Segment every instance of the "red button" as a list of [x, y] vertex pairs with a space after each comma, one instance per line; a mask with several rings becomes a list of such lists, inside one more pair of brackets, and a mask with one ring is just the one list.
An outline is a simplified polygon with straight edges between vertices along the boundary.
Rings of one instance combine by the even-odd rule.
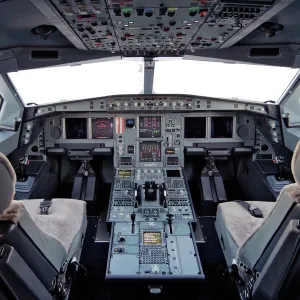
[[200, 10], [200, 14], [199, 12], [200, 17], [205, 17], [207, 14], [207, 10]]
[[165, 32], [167, 32], [171, 29], [168, 27], [164, 27], [163, 30]]

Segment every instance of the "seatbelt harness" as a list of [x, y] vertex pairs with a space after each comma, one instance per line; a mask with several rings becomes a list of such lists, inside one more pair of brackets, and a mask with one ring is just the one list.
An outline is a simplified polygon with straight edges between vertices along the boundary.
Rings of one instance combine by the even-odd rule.
[[238, 203], [245, 208], [247, 208], [247, 209], [251, 214], [253, 216], [257, 218], [262, 218], [264, 217], [262, 212], [260, 208], [256, 205], [247, 203], [248, 202], [240, 201]]
[[48, 215], [49, 209], [51, 206], [51, 200], [53, 199], [45, 199], [41, 202], [40, 203], [40, 214], [43, 215]]
[[248, 209], [249, 211], [254, 217], [259, 218], [263, 218], [263, 214], [259, 207], [255, 205], [251, 204], [252, 205], [249, 205]]

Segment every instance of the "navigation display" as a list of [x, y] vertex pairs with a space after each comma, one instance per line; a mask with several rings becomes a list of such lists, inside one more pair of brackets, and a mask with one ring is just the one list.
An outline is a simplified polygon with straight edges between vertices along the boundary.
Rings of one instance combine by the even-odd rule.
[[233, 136], [233, 117], [212, 117], [211, 120], [211, 138], [232, 138]]
[[85, 118], [66, 118], [65, 121], [66, 139], [87, 139], [87, 119]]
[[206, 136], [206, 118], [204, 117], [186, 117], [185, 120], [184, 137], [187, 138], [205, 138]]
[[161, 162], [161, 143], [156, 141], [144, 141], [140, 142], [140, 162]]
[[92, 139], [112, 139], [113, 137], [113, 118], [92, 118]]
[[162, 243], [162, 236], [161, 232], [143, 232], [143, 244], [157, 245], [161, 245]]
[[159, 116], [142, 116], [144, 117], [139, 117], [139, 137], [142, 138], [157, 138], [161, 137], [161, 117]]

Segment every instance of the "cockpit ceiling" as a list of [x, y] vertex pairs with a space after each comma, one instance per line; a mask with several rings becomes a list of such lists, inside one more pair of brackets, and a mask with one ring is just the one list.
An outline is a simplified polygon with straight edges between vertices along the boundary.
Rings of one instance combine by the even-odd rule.
[[[148, 57], [172, 56], [193, 59], [232, 60], [281, 66], [298, 67], [297, 53], [300, 48], [297, 38], [300, 34], [300, 2], [291, 0], [264, 0], [199, 0], [185, 1], [173, 0], [151, 1], [151, 6], [147, 7], [144, 0], [90, 0], [84, 1], [76, 0], [0, 0], [0, 46], [2, 50], [0, 73], [94, 59], [129, 57]], [[40, 25], [44, 26], [37, 35], [31, 32]]]

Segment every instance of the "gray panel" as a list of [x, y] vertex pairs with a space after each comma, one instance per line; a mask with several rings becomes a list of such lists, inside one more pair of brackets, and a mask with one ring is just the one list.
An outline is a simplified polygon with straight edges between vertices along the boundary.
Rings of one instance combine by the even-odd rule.
[[166, 225], [162, 222], [141, 222], [136, 224], [136, 229], [134, 234], [131, 233], [131, 223], [115, 223], [112, 232], [112, 236], [106, 279], [128, 279], [128, 278], [141, 280], [146, 279], [154, 280], [187, 279], [199, 280], [204, 279], [204, 276], [191, 229], [188, 223], [175, 223], [173, 229], [173, 234], [166, 234], [168, 225]]
[[[295, 87], [293, 86], [287, 94], [285, 99], [280, 103], [280, 113], [282, 116], [285, 112], [286, 113], [290, 114], [290, 120], [291, 124], [295, 123], [299, 123], [300, 118], [299, 107], [299, 100], [300, 88], [299, 81], [297, 81]], [[297, 143], [300, 139], [300, 133], [299, 128], [287, 128], [284, 124], [281, 119], [284, 141], [286, 147], [292, 151], [294, 151], [295, 147]]]
[[[0, 76], [0, 92], [3, 99], [4, 100], [1, 107], [0, 112], [0, 125], [12, 126], [15, 118], [19, 118], [22, 117], [24, 108], [23, 104], [21, 102], [13, 92], [3, 76]], [[10, 154], [13, 151], [17, 148], [20, 132], [21, 125], [17, 132], [0, 131], [0, 151], [6, 155]]]
[[88, 99], [74, 102], [75, 101], [66, 101], [62, 104], [60, 103], [53, 105], [41, 106], [35, 109], [35, 116], [38, 116], [52, 113], [56, 111], [63, 112], [80, 112], [84, 111], [91, 112], [96, 112], [107, 111], [112, 112], [151, 111], [149, 112], [158, 111], [185, 111], [189, 112], [193, 110], [198, 111], [238, 111], [236, 112], [247, 111], [264, 115], [268, 114], [267, 106], [262, 104], [234, 101], [236, 100], [217, 99], [205, 97], [199, 97], [188, 95], [133, 95], [123, 96], [114, 96], [99, 98]]
[[122, 276], [126, 277], [129, 276], [136, 276], [139, 271], [139, 258], [135, 255], [122, 255], [115, 254], [117, 255], [112, 255], [111, 263], [108, 271], [109, 275], [115, 276], [114, 275], [116, 274], [121, 277]]

